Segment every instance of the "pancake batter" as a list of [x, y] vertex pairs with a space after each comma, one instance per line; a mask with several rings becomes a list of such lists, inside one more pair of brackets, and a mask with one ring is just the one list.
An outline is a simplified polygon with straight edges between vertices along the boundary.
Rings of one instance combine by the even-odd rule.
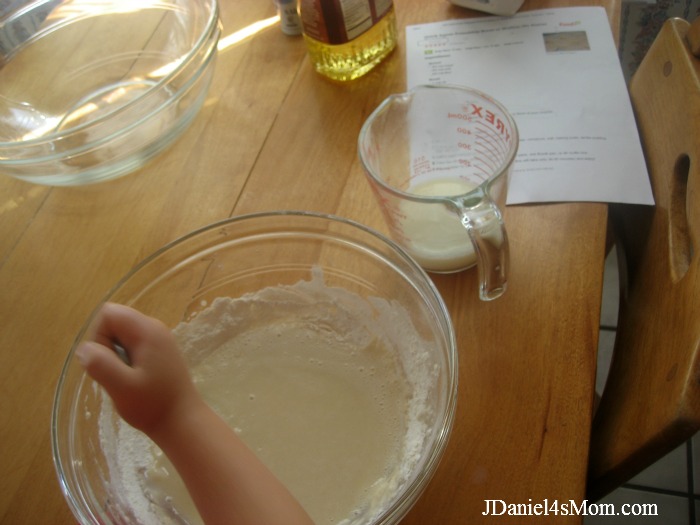
[[[188, 322], [182, 323], [173, 331], [189, 364], [192, 377], [203, 398], [238, 434], [299, 501], [317, 525], [367, 523], [389, 504], [416, 465], [424, 439], [435, 367], [426, 362], [425, 342], [419, 338], [402, 307], [374, 298], [366, 299], [339, 288], [326, 287], [320, 274], [291, 286], [271, 287], [240, 298], [219, 298]], [[169, 461], [154, 445], [118, 446], [119, 468], [127, 486], [135, 479], [148, 500], [148, 513], [169, 515], [182, 523], [202, 523], [191, 500]], [[146, 439], [123, 423], [118, 429], [119, 441], [136, 443]], [[134, 505], [136, 515], [141, 506]]]

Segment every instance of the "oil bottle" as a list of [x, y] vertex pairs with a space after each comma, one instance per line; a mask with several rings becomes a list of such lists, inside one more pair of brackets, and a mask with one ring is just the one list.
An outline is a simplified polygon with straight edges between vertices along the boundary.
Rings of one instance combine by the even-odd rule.
[[393, 0], [301, 0], [300, 4], [303, 32], [310, 59], [316, 71], [334, 80], [346, 81], [357, 78], [367, 73], [394, 50], [397, 40], [396, 21]]

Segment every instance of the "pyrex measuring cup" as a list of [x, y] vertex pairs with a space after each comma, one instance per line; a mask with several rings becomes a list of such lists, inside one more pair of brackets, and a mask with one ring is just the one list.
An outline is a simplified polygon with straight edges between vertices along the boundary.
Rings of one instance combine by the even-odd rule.
[[359, 155], [395, 239], [428, 271], [443, 273], [460, 271], [478, 263], [481, 300], [498, 298], [506, 289], [508, 258], [508, 240], [500, 209], [505, 203], [509, 175], [518, 148], [518, 132], [514, 120], [503, 106], [485, 94], [472, 89], [454, 86], [419, 86], [406, 93], [390, 96], [368, 117], [359, 134]]

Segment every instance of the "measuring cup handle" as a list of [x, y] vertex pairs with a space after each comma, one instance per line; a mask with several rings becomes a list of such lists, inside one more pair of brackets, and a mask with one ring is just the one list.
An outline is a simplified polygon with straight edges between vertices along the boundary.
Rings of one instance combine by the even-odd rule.
[[462, 223], [468, 232], [477, 256], [477, 262], [479, 277], [479, 290], [480, 300], [489, 301], [500, 297], [506, 290], [509, 259], [509, 248], [506, 230], [500, 210], [488, 197], [484, 197], [480, 204], [462, 211]]

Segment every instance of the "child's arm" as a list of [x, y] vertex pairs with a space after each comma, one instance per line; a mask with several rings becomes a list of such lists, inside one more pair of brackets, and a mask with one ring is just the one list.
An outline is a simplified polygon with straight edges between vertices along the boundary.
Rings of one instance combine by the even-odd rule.
[[[107, 304], [102, 308], [94, 340], [80, 345], [76, 354], [90, 376], [103, 386], [112, 399], [118, 412], [126, 422], [145, 433], [163, 450], [180, 474], [205, 524], [240, 525], [312, 525], [312, 520], [288, 491], [245, 445], [231, 428], [202, 400], [190, 378], [173, 336], [165, 325], [132, 309], [114, 304]], [[125, 348], [131, 362], [130, 366], [124, 363], [112, 349], [115, 342]]]

